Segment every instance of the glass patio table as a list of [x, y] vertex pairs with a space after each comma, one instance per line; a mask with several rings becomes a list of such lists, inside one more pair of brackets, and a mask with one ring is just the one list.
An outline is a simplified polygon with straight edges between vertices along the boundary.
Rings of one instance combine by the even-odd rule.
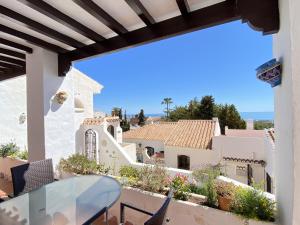
[[7, 201], [0, 204], [0, 225], [74, 225], [89, 224], [101, 215], [105, 213], [119, 198], [121, 193], [121, 187], [118, 181], [110, 177], [104, 176], [93, 176], [82, 176], [74, 177], [54, 182], [38, 189]]

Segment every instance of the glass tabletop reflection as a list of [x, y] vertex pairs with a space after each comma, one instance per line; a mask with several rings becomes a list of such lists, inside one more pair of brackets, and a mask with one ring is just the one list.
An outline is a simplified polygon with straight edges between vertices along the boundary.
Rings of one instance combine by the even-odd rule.
[[115, 179], [105, 176], [78, 176], [54, 182], [36, 190], [9, 200], [0, 204], [0, 225], [74, 225], [85, 224], [91, 220], [94, 217], [105, 212], [105, 210], [109, 208], [119, 199], [121, 191], [121, 186]]

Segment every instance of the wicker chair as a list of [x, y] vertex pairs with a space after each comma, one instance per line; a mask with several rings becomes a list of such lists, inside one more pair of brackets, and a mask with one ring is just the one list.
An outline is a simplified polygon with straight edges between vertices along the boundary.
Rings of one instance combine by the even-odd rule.
[[125, 217], [124, 212], [125, 207], [132, 209], [147, 215], [152, 216], [143, 224], [146, 225], [163, 225], [165, 221], [166, 222], [169, 222], [169, 219], [166, 219], [166, 215], [168, 207], [173, 195], [173, 193], [174, 192], [170, 191], [165, 201], [161, 207], [157, 212], [153, 213], [138, 208], [132, 205], [125, 203], [121, 203], [120, 210], [120, 219], [121, 224], [124, 224]]
[[11, 169], [14, 197], [31, 191], [49, 183], [55, 182], [54, 181], [54, 177], [52, 161], [51, 159], [47, 159], [45, 160], [37, 161], [21, 165], [11, 168]]

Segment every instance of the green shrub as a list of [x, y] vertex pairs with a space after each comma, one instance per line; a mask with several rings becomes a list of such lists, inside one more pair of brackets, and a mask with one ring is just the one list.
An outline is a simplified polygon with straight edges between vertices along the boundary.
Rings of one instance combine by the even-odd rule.
[[89, 160], [86, 156], [79, 154], [75, 154], [70, 156], [66, 159], [61, 159], [59, 163], [59, 169], [62, 171], [72, 173], [85, 175], [90, 174], [106, 174], [109, 172], [109, 168], [105, 168], [105, 166], [100, 164], [97, 164], [97, 162], [93, 160]]
[[187, 201], [189, 197], [190, 190], [190, 186], [188, 182], [188, 178], [187, 177], [180, 174], [177, 174], [176, 176], [169, 180], [170, 185], [169, 183], [171, 189], [173, 190], [174, 194], [174, 198], [178, 200], [180, 200]]
[[138, 169], [135, 168], [131, 166], [121, 166], [121, 167], [119, 171], [121, 177], [133, 178], [137, 178], [139, 177], [139, 173]]
[[197, 184], [193, 184], [191, 183], [189, 187], [190, 191], [190, 192], [195, 194], [207, 196], [207, 193], [205, 187], [196, 185]]
[[217, 194], [214, 182], [217, 176], [221, 175], [221, 170], [220, 166], [209, 166], [203, 169], [200, 169], [193, 171], [193, 175], [194, 179], [198, 182], [201, 182], [204, 194], [207, 198], [206, 204], [211, 207], [216, 207], [217, 205]]
[[17, 151], [14, 153], [10, 155], [10, 157], [15, 158], [21, 159], [24, 160], [28, 160], [28, 151], [26, 150], [24, 151]]
[[265, 196], [262, 191], [256, 189], [244, 188], [240, 188], [235, 192], [235, 197], [232, 204], [231, 209], [233, 212], [242, 216], [249, 219], [254, 219], [268, 221], [274, 221], [275, 215], [276, 214], [275, 207], [275, 202]]
[[14, 154], [18, 151], [19, 151], [19, 147], [17, 147], [17, 145], [15, 143], [11, 142], [10, 143], [4, 144], [3, 143], [0, 147], [0, 157], [4, 158], [10, 156]]
[[194, 179], [198, 182], [204, 183], [205, 182], [209, 179], [214, 179], [221, 175], [222, 175], [221, 168], [218, 164], [217, 166], [208, 166], [202, 169], [198, 169], [193, 171], [193, 175]]
[[168, 184], [167, 181], [168, 178], [166, 170], [164, 168], [157, 165], [153, 165], [155, 166], [145, 166], [140, 170], [139, 175], [139, 183], [142, 189], [146, 190], [147, 191], [158, 192], [163, 190], [167, 185]]

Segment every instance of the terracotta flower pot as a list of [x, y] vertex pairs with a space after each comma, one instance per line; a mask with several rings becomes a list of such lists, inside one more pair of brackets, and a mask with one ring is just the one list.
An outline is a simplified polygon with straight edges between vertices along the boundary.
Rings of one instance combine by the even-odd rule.
[[230, 211], [230, 207], [232, 200], [232, 199], [225, 197], [222, 196], [218, 196], [218, 204], [220, 209], [226, 211]]

